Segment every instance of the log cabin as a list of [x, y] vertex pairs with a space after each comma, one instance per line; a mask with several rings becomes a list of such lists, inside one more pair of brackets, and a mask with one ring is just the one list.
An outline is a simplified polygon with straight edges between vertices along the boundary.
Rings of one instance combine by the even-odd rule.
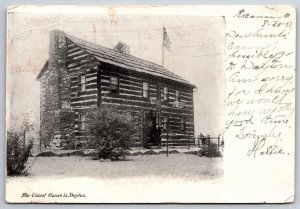
[[36, 78], [40, 83], [40, 126], [42, 143], [46, 146], [51, 143], [58, 147], [71, 147], [79, 143], [84, 143], [86, 127], [86, 110], [90, 108], [100, 108], [106, 105], [113, 105], [119, 110], [130, 114], [134, 119], [136, 130], [133, 139], [135, 146], [148, 147], [152, 145], [151, 130], [158, 123], [162, 130], [162, 146], [166, 144], [167, 137], [170, 145], [185, 145], [188, 137], [194, 137], [194, 117], [193, 92], [197, 87], [160, 65], [130, 55], [130, 49], [127, 44], [120, 42], [112, 49], [91, 43], [77, 38], [67, 34], [62, 31], [55, 30], [50, 32], [49, 58]]

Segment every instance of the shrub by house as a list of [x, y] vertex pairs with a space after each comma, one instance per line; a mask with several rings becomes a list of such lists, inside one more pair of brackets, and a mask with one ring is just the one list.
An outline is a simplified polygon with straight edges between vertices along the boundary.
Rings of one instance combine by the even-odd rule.
[[132, 137], [135, 131], [132, 119], [128, 114], [121, 112], [114, 108], [108, 107], [100, 107], [102, 108], [90, 109], [87, 113], [86, 123], [87, 137], [87, 143], [89, 148], [97, 149], [98, 157], [100, 159], [108, 159], [117, 160], [120, 158], [125, 158], [128, 151], [132, 145]]

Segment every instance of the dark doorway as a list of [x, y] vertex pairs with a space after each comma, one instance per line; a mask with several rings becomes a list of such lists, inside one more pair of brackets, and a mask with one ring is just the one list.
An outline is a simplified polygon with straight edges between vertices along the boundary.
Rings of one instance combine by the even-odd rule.
[[144, 128], [144, 141], [146, 142], [145, 147], [155, 146], [155, 143], [152, 131], [156, 124], [156, 112], [145, 113]]

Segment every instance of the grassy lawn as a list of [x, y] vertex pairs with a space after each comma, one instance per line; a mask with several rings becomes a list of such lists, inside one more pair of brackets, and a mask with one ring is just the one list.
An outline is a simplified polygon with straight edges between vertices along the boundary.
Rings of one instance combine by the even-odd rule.
[[26, 178], [42, 177], [40, 178], [47, 177], [59, 178], [66, 177], [66, 178], [73, 177], [84, 177], [107, 178], [122, 178], [155, 176], [160, 177], [172, 177], [187, 178], [191, 180], [209, 179], [220, 178], [223, 174], [223, 158], [215, 158], [199, 157], [194, 155], [184, 154], [172, 154], [168, 157], [162, 154], [157, 155], [147, 155], [131, 156], [125, 161], [104, 161], [94, 160], [89, 157], [80, 157], [76, 156], [64, 157], [38, 157], [34, 159], [30, 171], [30, 175]]
[[[6, 178], [6, 200], [10, 202], [82, 202], [95, 202], [99, 203], [112, 202], [176, 202], [198, 202], [212, 200], [216, 201], [220, 190], [220, 184], [223, 174], [223, 158], [213, 158], [201, 157], [189, 154], [170, 154], [168, 158], [163, 154], [156, 155], [143, 155], [131, 156], [125, 161], [104, 161], [94, 160], [90, 157], [71, 156], [69, 157], [38, 157], [29, 159], [32, 162], [29, 176], [11, 177]], [[66, 193], [84, 194], [87, 198], [38, 198], [32, 197], [24, 198], [20, 196], [25, 192], [46, 194], [53, 193], [57, 194]]]

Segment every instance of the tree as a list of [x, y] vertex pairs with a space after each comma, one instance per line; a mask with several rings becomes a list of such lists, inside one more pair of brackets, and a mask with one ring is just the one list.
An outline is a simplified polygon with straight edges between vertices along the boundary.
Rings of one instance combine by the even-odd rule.
[[29, 158], [33, 144], [30, 141], [28, 144], [24, 144], [24, 139], [22, 138], [22, 134], [14, 131], [12, 132], [8, 132], [7, 135], [7, 175], [9, 176], [22, 175], [27, 175], [28, 171], [26, 170], [28, 158]]
[[110, 107], [103, 106], [96, 109], [90, 109], [87, 113], [87, 125], [88, 147], [93, 148], [97, 150], [98, 158], [116, 160], [120, 158], [125, 158], [132, 145], [132, 141], [131, 138], [134, 132], [134, 127], [132, 117], [125, 113], [119, 111], [114, 108]]
[[21, 125], [21, 129], [23, 136], [22, 135], [23, 139], [23, 143], [25, 146], [26, 140], [26, 134], [31, 130], [33, 126], [30, 123], [30, 115], [29, 113], [25, 113], [23, 117], [22, 123]]
[[32, 140], [29, 140], [26, 144], [27, 133], [31, 130], [33, 126], [30, 123], [30, 117], [28, 113], [26, 113], [23, 117], [22, 124], [21, 124], [19, 129], [13, 130], [7, 132], [7, 175], [9, 176], [20, 175], [27, 175], [28, 171], [26, 170], [27, 166], [28, 158], [30, 157], [31, 151], [33, 144]]

